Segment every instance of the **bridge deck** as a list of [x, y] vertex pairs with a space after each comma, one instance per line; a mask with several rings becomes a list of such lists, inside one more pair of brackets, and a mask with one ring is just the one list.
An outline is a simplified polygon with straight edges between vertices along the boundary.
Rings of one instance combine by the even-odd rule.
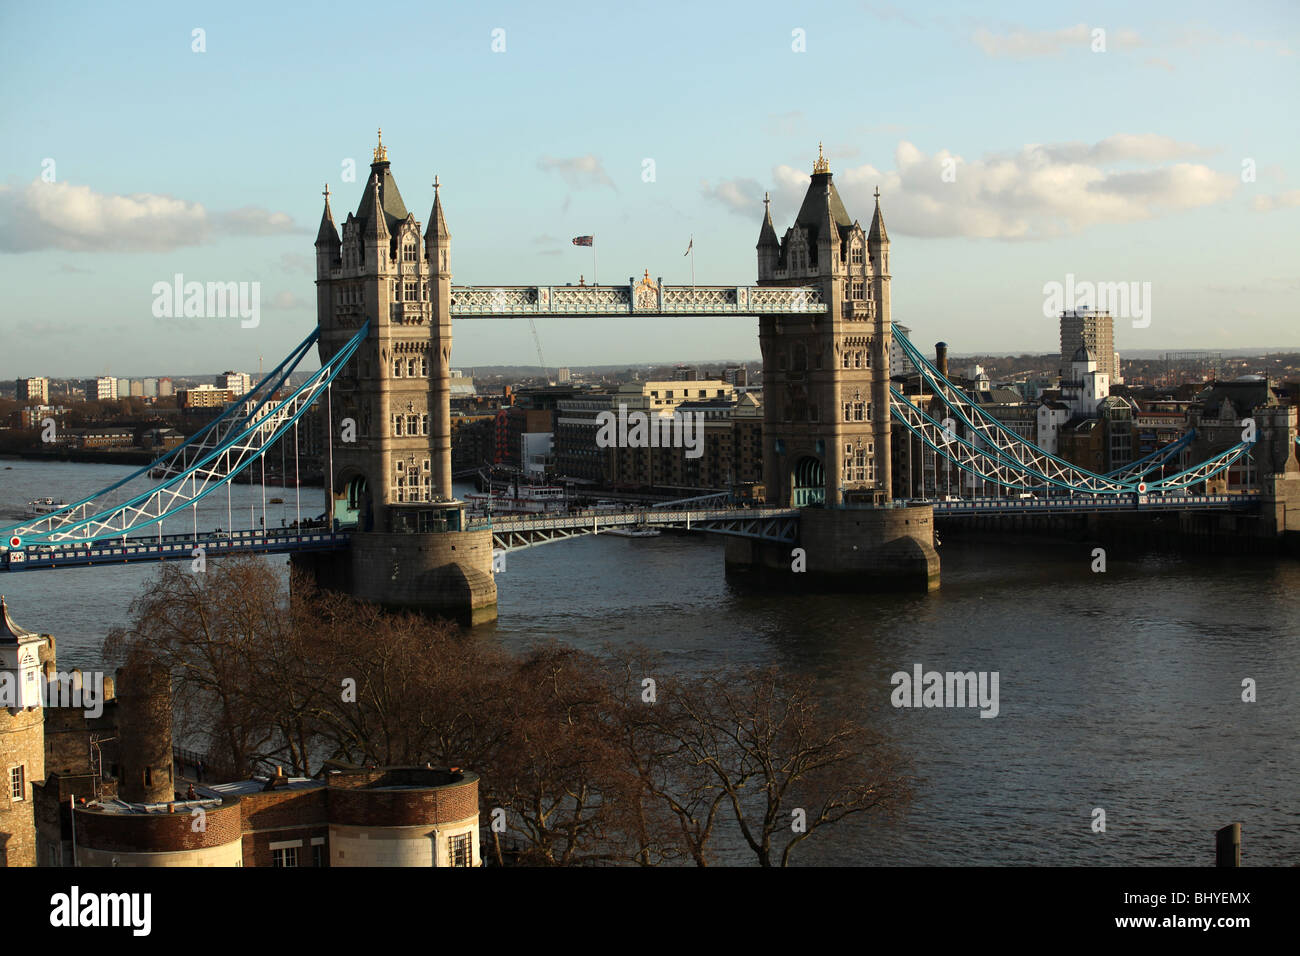
[[650, 281], [647, 277], [641, 281], [629, 280], [628, 285], [530, 286], [452, 286], [450, 312], [452, 318], [472, 319], [535, 317], [656, 316], [734, 315], [739, 316], [797, 313], [826, 313], [819, 289], [799, 287], [721, 286], [668, 286]]

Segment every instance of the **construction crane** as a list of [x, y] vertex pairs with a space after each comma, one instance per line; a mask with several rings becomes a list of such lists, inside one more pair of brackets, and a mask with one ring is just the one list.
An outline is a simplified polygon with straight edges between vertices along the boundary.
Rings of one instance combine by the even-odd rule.
[[552, 384], [550, 380], [548, 367], [546, 367], [539, 335], [533, 318], [529, 315], [529, 323], [535, 342], [540, 365], [541, 365], [544, 379], [548, 385]]

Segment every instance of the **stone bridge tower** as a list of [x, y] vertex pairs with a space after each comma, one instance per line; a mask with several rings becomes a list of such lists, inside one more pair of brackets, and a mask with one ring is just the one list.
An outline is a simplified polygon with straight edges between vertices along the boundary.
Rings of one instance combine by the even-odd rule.
[[297, 563], [314, 568], [319, 582], [379, 603], [446, 613], [474, 623], [495, 617], [496, 592], [491, 573], [491, 532], [465, 532], [463, 504], [455, 500], [451, 478], [449, 377], [451, 346], [450, 237], [435, 176], [433, 205], [426, 230], [404, 206], [381, 135], [358, 207], [344, 220], [341, 238], [330, 206], [328, 186], [316, 246], [319, 349], [323, 361], [338, 352], [368, 319], [367, 337], [334, 384], [329, 398], [332, 483], [327, 499], [331, 519], [353, 533], [350, 556], [299, 557]]
[[869, 233], [847, 213], [820, 148], [807, 192], [792, 226], [778, 240], [768, 203], [757, 246], [758, 285], [805, 286], [818, 290], [827, 312], [765, 316], [760, 319], [760, 343], [764, 366], [765, 483], [769, 502], [793, 506], [885, 503], [891, 496], [889, 395], [890, 317], [889, 243], [876, 190], [876, 205]]

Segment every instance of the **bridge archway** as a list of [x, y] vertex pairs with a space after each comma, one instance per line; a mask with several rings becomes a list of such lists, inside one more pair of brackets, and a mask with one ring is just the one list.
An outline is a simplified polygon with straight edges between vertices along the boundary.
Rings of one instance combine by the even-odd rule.
[[334, 503], [334, 517], [341, 527], [367, 531], [373, 530], [374, 519], [372, 498], [365, 475], [358, 473], [353, 473], [344, 477], [340, 494], [336, 495]]
[[825, 499], [825, 472], [823, 464], [817, 457], [805, 456], [798, 459], [793, 467], [791, 485], [791, 506], [796, 507], [823, 503]]

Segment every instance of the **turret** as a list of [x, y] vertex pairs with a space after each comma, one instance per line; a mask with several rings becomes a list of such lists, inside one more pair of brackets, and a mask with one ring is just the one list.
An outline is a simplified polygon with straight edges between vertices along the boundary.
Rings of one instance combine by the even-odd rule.
[[760, 280], [772, 278], [778, 266], [780, 255], [780, 243], [775, 230], [771, 216], [769, 195], [765, 192], [764, 203], [765, 211], [759, 239], [756, 247], [758, 255], [758, 276]]
[[451, 296], [450, 247], [451, 237], [445, 218], [440, 196], [440, 180], [434, 175], [435, 198], [424, 240], [429, 272], [431, 351], [434, 358], [430, 371], [430, 443], [432, 455], [432, 483], [434, 498], [451, 501], [454, 497], [451, 481], [450, 360], [452, 333], [450, 312]]
[[875, 190], [875, 209], [867, 240], [868, 252], [872, 268], [872, 278], [873, 296], [877, 305], [877, 315], [882, 325], [887, 325], [891, 320], [889, 257], [890, 242], [887, 235], [880, 204], [880, 192], [878, 186]]
[[325, 204], [315, 244], [317, 259], [317, 279], [327, 278], [330, 271], [340, 259], [341, 244], [337, 229], [333, 218], [329, 200], [330, 192], [327, 183], [324, 190]]

